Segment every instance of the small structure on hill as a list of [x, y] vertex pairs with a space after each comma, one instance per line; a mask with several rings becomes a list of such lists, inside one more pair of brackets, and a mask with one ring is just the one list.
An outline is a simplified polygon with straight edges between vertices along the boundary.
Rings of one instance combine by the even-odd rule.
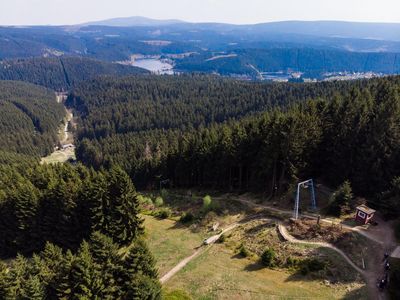
[[74, 147], [74, 145], [72, 144], [64, 144], [66, 145], [62, 145], [62, 149], [64, 150], [69, 149]]
[[356, 213], [355, 220], [359, 223], [363, 224], [367, 224], [370, 222], [374, 215], [376, 211], [370, 208], [365, 205], [361, 205], [356, 208]]

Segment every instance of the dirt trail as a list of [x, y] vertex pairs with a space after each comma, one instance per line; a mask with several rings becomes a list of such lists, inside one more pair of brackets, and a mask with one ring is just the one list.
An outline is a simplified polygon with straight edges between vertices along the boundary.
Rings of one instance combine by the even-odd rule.
[[363, 276], [366, 277], [367, 273], [354, 264], [351, 260], [344, 252], [333, 245], [328, 243], [322, 242], [313, 242], [309, 241], [299, 240], [294, 237], [288, 232], [286, 228], [283, 224], [279, 224], [278, 226], [278, 230], [281, 236], [287, 241], [291, 243], [307, 244], [311, 245], [315, 245], [332, 249], [333, 250], [342, 256], [354, 269]]
[[282, 237], [289, 242], [294, 243], [304, 244], [315, 245], [331, 249], [341, 255], [351, 267], [357, 271], [363, 277], [366, 282], [369, 292], [371, 299], [377, 299], [381, 300], [386, 299], [385, 295], [379, 292], [376, 286], [376, 272], [363, 270], [356, 266], [353, 262], [344, 252], [333, 245], [328, 243], [322, 242], [314, 242], [299, 240], [295, 238], [289, 234], [286, 228], [283, 224], [278, 224], [278, 230]]
[[[347, 262], [364, 277], [369, 291], [370, 299], [376, 300], [374, 299], [382, 300], [386, 299], [386, 295], [380, 292], [376, 286], [377, 281], [383, 269], [383, 264], [376, 263], [370, 267], [371, 271], [362, 270], [351, 261], [344, 252], [332, 245], [327, 243], [300, 241], [289, 235], [286, 229], [283, 225], [280, 229], [286, 237], [288, 241], [310, 244], [315, 244], [333, 249], [343, 257], [344, 257]], [[392, 252], [396, 246], [396, 244], [391, 227], [385, 222], [378, 217], [378, 221], [379, 225], [374, 228], [370, 228], [368, 233], [363, 229], [342, 224], [343, 228], [359, 233], [371, 241], [377, 243], [381, 246], [381, 253], [376, 253], [373, 255], [382, 256], [385, 251]], [[228, 200], [235, 201], [255, 207], [263, 208], [280, 213], [283, 213], [288, 215], [292, 215], [292, 211], [284, 210], [264, 205], [258, 204], [248, 200], [239, 198], [237, 199], [223, 199]], [[322, 222], [332, 224], [332, 220], [320, 218]], [[315, 219], [318, 217], [308, 214], [301, 214], [304, 216]]]
[[211, 237], [206, 240], [206, 245], [200, 245], [194, 253], [188, 257], [187, 257], [181, 261], [173, 268], [164, 275], [161, 277], [160, 281], [161, 283], [165, 283], [167, 281], [183, 268], [191, 261], [196, 257], [207, 249], [211, 247], [221, 236], [223, 234], [232, 230], [237, 227], [240, 223], [234, 223], [220, 232], [220, 233]]
[[[223, 198], [219, 198], [222, 199], [232, 201], [240, 202], [240, 203], [256, 207], [268, 209], [268, 210], [280, 213], [286, 214], [292, 216], [293, 212], [289, 210], [285, 210], [265, 205], [259, 204], [257, 204], [249, 200], [247, 200], [240, 198], [235, 199], [229, 198], [230, 199]], [[384, 241], [383, 241], [372, 235], [366, 232], [364, 229], [356, 227], [352, 227], [344, 224], [341, 224], [342, 227], [349, 230], [356, 232], [362, 235], [370, 240], [382, 245], [384, 244]], [[302, 216], [306, 217], [317, 220], [317, 216], [310, 214], [302, 214]], [[333, 221], [328, 219], [323, 218], [322, 217], [320, 221], [328, 224], [332, 224]]]

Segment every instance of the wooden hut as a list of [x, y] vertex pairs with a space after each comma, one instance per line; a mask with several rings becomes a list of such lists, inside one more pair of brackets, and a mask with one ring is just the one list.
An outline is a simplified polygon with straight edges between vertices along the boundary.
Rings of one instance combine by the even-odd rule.
[[365, 224], [369, 223], [372, 218], [373, 218], [374, 214], [376, 211], [370, 208], [365, 205], [361, 205], [356, 208], [356, 214], [355, 219], [358, 223]]

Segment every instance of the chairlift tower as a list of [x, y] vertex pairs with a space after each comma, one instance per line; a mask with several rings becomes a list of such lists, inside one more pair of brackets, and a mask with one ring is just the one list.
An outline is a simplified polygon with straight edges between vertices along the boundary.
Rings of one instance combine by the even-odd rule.
[[314, 186], [313, 179], [311, 179], [298, 183], [297, 187], [297, 191], [296, 195], [294, 211], [293, 217], [297, 220], [299, 215], [300, 192], [300, 188], [311, 188], [311, 207], [314, 211], [316, 208], [316, 203]]

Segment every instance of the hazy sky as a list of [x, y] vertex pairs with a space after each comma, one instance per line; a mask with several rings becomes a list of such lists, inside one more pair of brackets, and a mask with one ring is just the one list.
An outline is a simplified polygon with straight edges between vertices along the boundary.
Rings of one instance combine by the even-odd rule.
[[212, 21], [234, 23], [254, 23], [283, 20], [338, 20], [384, 22], [400, 22], [400, 0], [0, 0], [0, 25], [73, 24], [116, 17], [143, 16], [160, 19], [174, 18], [189, 21]]

